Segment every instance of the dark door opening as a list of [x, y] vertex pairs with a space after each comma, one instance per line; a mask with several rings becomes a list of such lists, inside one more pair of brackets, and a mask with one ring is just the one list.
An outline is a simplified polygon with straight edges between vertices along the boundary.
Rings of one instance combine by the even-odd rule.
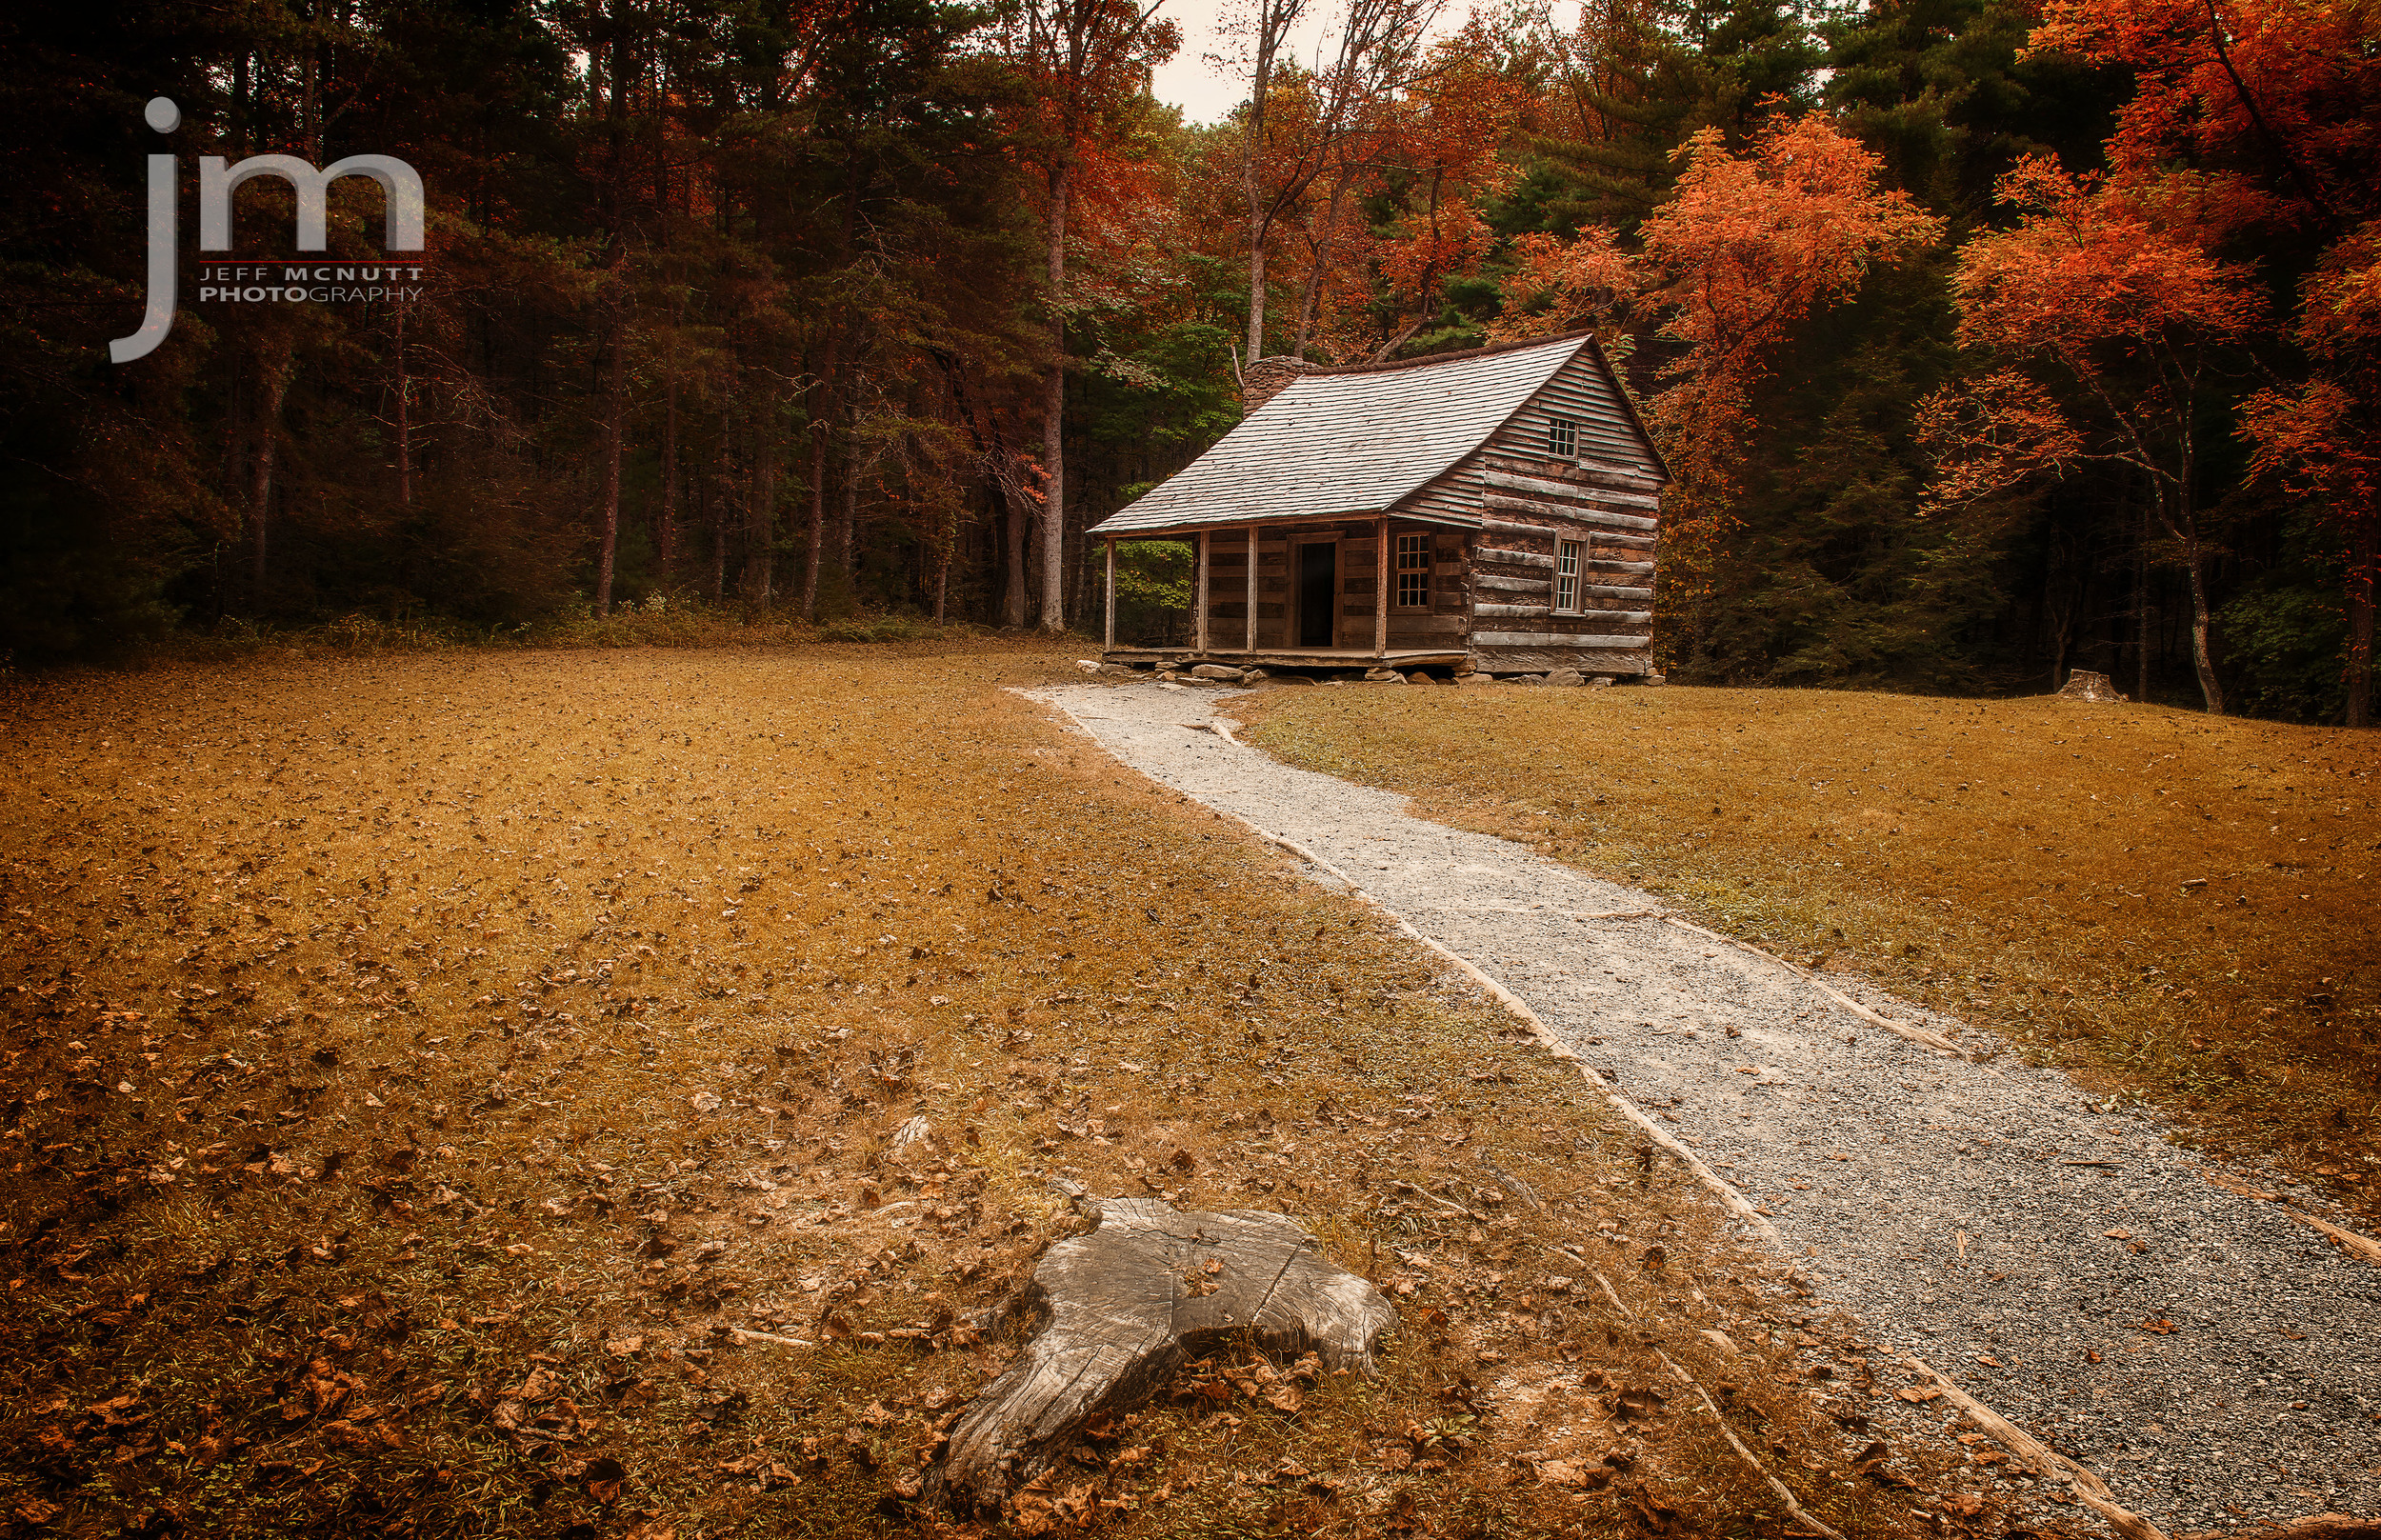
[[1330, 648], [1335, 639], [1333, 622], [1336, 601], [1335, 543], [1316, 542], [1299, 547], [1297, 604], [1298, 623], [1297, 646]]

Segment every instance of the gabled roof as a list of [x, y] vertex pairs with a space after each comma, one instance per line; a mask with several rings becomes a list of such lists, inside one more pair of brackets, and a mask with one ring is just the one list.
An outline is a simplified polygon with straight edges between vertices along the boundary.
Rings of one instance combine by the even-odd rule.
[[1384, 511], [1450, 470], [1487, 440], [1572, 358], [1593, 344], [1582, 333], [1542, 341], [1499, 346], [1396, 364], [1320, 370], [1301, 375], [1240, 423], [1189, 467], [1096, 526], [1091, 532], [1109, 535], [1213, 524], [1242, 524]]

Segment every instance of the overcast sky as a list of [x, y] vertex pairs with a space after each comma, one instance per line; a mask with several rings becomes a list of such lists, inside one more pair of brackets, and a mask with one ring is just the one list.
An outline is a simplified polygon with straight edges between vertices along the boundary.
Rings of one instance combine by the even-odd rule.
[[[1237, 57], [1237, 50], [1216, 33], [1229, 0], [1166, 0], [1157, 15], [1173, 21], [1183, 31], [1182, 47], [1170, 61], [1154, 70], [1153, 92], [1159, 100], [1182, 108], [1187, 122], [1208, 123], [1219, 121], [1248, 96], [1247, 70]], [[1299, 59], [1310, 63], [1337, 6], [1313, 3], [1307, 23], [1299, 29], [1295, 41]], [[1226, 62], [1221, 69], [1208, 63], [1209, 54], [1222, 54]]]
[[[1174, 21], [1183, 31], [1183, 45], [1173, 59], [1154, 72], [1153, 89], [1158, 99], [1183, 109], [1187, 122], [1213, 123], [1226, 116], [1247, 97], [1248, 78], [1236, 48], [1217, 34], [1217, 26], [1231, 0], [1167, 0], [1157, 14]], [[1310, 0], [1310, 15], [1292, 37], [1298, 60], [1311, 69], [1317, 63], [1319, 50], [1342, 10], [1337, 0]], [[1444, 0], [1431, 30], [1434, 35], [1458, 30], [1471, 9], [1463, 0]], [[1574, 1], [1554, 6], [1558, 22], [1575, 19], [1577, 5]], [[1221, 55], [1227, 61], [1221, 70], [1206, 62], [1210, 54]]]

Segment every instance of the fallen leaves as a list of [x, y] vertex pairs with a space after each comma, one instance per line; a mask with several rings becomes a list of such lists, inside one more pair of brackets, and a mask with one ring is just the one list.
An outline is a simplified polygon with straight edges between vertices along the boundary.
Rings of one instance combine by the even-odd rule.
[[[1392, 1534], [1479, 1510], [1480, 1454], [1513, 1431], [1469, 1379], [1556, 1369], [1612, 1406], [1585, 1408], [1691, 1452], [1715, 1434], [1664, 1395], [1643, 1344], [1595, 1334], [1590, 1300], [1514, 1257], [1552, 1240], [1520, 1188], [1487, 1192], [1473, 1155], [1496, 1137], [1495, 1157], [1567, 1212], [1632, 1154], [1524, 1042], [1511, 1051], [1428, 988], [1398, 940], [1322, 895], [1243, 880], [1253, 854], [1153, 830], [1151, 809], [1036, 770], [999, 802], [1019, 816], [983, 826], [985, 746], [1043, 748], [1024, 714], [946, 732], [906, 694], [862, 740], [866, 692], [914, 688], [898, 667], [818, 691], [799, 743], [777, 664], [619, 660], [616, 673], [506, 657], [501, 690], [482, 662], [402, 665], [193, 714], [191, 735], [336, 719], [339, 730], [269, 790], [211, 768], [203, 813], [170, 821], [159, 882], [246, 860], [268, 919], [211, 934], [92, 928], [71, 959], [136, 1007], [68, 981], [0, 1001], [52, 1040], [46, 1082], [18, 1090], [27, 1185], [131, 1191], [122, 1222], [9, 1231], [44, 1309], [109, 1291], [63, 1330], [119, 1344], [78, 1360], [56, 1458], [114, 1461], [192, 1505], [190, 1532], [234, 1532], [222, 1492], [293, 1530], [402, 1444], [425, 1533], [538, 1500], [554, 1533], [773, 1533], [791, 1504], [823, 1534], [877, 1528], [877, 1503], [918, 1497], [918, 1460], [1010, 1349], [991, 1313], [1065, 1220], [1025, 1168], [1062, 1121], [1084, 1183], [1104, 1195], [1156, 1177], [1218, 1200], [1342, 1218], [1360, 1258], [1367, 1228], [1411, 1250], [1422, 1295], [1373, 1412], [1315, 1368], [1217, 1351], [1151, 1413], [1033, 1495], [1053, 1528], [1098, 1521], [1191, 1487], [1252, 1533], [1280, 1504], [1342, 1504], [1337, 1518]], [[1627, 1185], [1625, 1296], [1711, 1283], [1706, 1235], [1656, 1181]], [[1593, 1450], [1547, 1464], [1549, 1495], [1629, 1485]], [[314, 794], [375, 777], [386, 786], [348, 838]], [[131, 1303], [119, 1242], [136, 1233], [170, 1312]], [[472, 704], [470, 731], [431, 730], [414, 699], [426, 683]], [[981, 868], [1006, 897], [997, 916], [940, 892], [956, 870]], [[854, 781], [875, 777], [910, 824], [856, 825]], [[1766, 1342], [1746, 1345], [1741, 1407], [1771, 1407]], [[1397, 1044], [1364, 1039], [1373, 988], [1399, 1005]], [[726, 719], [785, 729], [756, 759], [730, 746]], [[632, 742], [648, 700], [667, 700], [668, 753]], [[1129, 950], [1088, 945], [1110, 908], [1133, 919]], [[93, 866], [142, 863], [110, 830], [91, 832]], [[671, 1514], [638, 1510], [634, 1471], [670, 1492]], [[1220, 990], [1235, 1002], [1229, 1034], [1203, 1015]], [[713, 902], [766, 877], [768, 900]], [[917, 755], [868, 764], [860, 742]], [[1142, 927], [1143, 879], [1166, 924]], [[187, 1352], [157, 1344], [194, 1318]], [[151, 1098], [137, 1123], [116, 1085]]]

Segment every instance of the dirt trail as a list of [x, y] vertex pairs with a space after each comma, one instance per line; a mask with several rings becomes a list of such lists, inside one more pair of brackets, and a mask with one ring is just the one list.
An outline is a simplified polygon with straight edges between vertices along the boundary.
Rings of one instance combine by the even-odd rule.
[[[1990, 1034], [1861, 985], [1831, 981], [1872, 1011], [1941, 1033], [1985, 1062], [1955, 1058], [1878, 1029], [1782, 967], [1662, 920], [1593, 917], [1664, 908], [1652, 894], [1591, 878], [1511, 843], [1410, 817], [1403, 797], [1289, 767], [1206, 729], [1224, 696], [1143, 683], [1032, 691], [1121, 761], [1185, 793], [1306, 847], [1396, 913], [1510, 989], [1628, 1097], [1663, 1119], [1718, 1173], [1763, 1209], [1823, 1294], [1862, 1319], [1880, 1378], [1912, 1355], [2105, 1479], [2122, 1503], [2170, 1530], [2220, 1530], [2324, 1510], [2381, 1515], [2381, 1266], [2351, 1259], [2252, 1189], [2312, 1209], [2313, 1194], [2220, 1169], [2169, 1143], [2146, 1118], [2102, 1112], [2062, 1073], [2024, 1067]], [[1943, 1406], [1880, 1398], [1878, 1414], [1942, 1425]]]

